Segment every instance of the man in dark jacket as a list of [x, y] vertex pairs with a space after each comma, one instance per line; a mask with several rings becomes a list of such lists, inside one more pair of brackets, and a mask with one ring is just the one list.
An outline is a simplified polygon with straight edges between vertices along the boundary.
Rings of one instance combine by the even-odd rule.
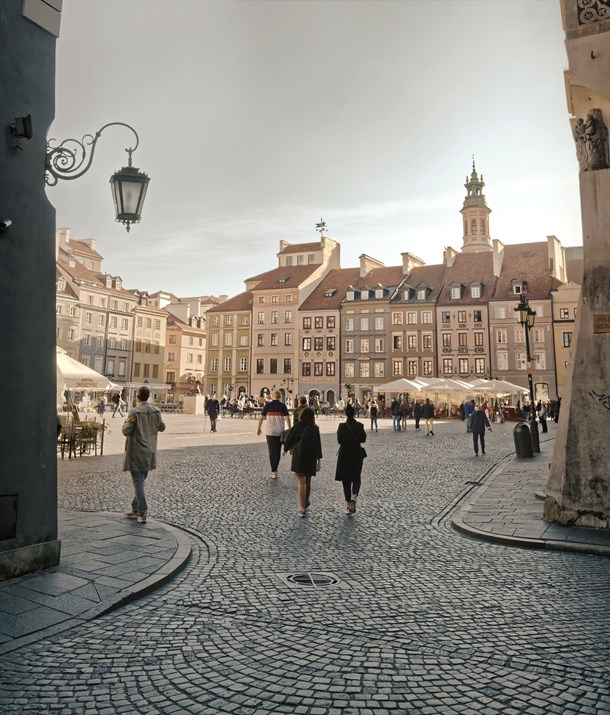
[[473, 441], [475, 456], [478, 456], [478, 441], [480, 440], [482, 454], [485, 454], [485, 431], [486, 427], [491, 433], [492, 430], [489, 421], [485, 412], [477, 405], [474, 409], [470, 416], [471, 422], [471, 429], [473, 436]]
[[433, 403], [431, 403], [429, 398], [426, 398], [423, 406], [422, 407], [422, 417], [424, 418], [426, 427], [426, 436], [430, 435], [434, 436], [433, 427], [433, 421], [435, 408]]
[[219, 414], [220, 406], [219, 402], [216, 398], [216, 395], [212, 395], [208, 400], [205, 409], [210, 419], [211, 432], [217, 432], [217, 419]]
[[413, 414], [415, 422], [415, 430], [420, 432], [420, 421], [422, 414], [422, 407], [419, 401], [417, 399], [413, 408]]
[[393, 429], [396, 433], [396, 431], [401, 431], [401, 407], [400, 402], [395, 397], [391, 404], [391, 410], [393, 422]]

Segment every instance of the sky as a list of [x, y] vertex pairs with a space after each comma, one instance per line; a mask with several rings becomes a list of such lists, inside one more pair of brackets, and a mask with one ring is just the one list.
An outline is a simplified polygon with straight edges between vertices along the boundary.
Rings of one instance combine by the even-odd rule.
[[241, 0], [64, 0], [57, 51], [56, 112], [47, 136], [57, 142], [95, 132], [108, 122], [125, 122], [136, 129], [140, 142], [132, 163], [151, 177], [141, 222], [127, 231], [115, 220], [109, 185], [110, 174], [128, 163], [125, 148], [133, 146], [134, 135], [125, 127], [107, 127], [98, 141], [91, 169], [81, 178], [46, 189], [56, 210], [58, 227], [70, 227], [73, 239], [95, 238], [107, 273], [121, 276], [126, 288], [170, 291], [179, 297], [241, 293], [246, 278], [276, 267], [280, 240], [296, 243], [320, 240], [315, 225], [323, 218], [329, 236], [341, 244], [341, 267], [354, 267], [363, 253], [390, 265], [399, 265], [406, 250], [430, 263], [441, 263], [444, 246], [461, 249], [464, 184], [475, 157], [477, 171], [484, 177], [492, 237], [509, 244], [543, 240], [555, 234], [564, 246], [582, 245], [577, 165], [566, 103], [563, 73], [567, 66], [559, 0]]

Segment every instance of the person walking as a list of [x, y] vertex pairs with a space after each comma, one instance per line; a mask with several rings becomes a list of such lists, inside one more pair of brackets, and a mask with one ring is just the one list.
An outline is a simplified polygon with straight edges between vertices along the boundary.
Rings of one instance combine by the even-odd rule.
[[[263, 421], [266, 423], [266, 437], [271, 473], [270, 478], [277, 479], [278, 473], [278, 469], [281, 456], [281, 437], [282, 433], [285, 429], [285, 422], [288, 429], [292, 426], [288, 409], [286, 405], [280, 401], [281, 393], [277, 389], [273, 394], [273, 399], [265, 403], [262, 409], [258, 422], [257, 431], [257, 435], [260, 436], [262, 432]], [[295, 423], [299, 418], [295, 414]], [[301, 413], [305, 409], [301, 408]], [[297, 415], [300, 414], [297, 410]]]
[[420, 432], [420, 421], [422, 414], [422, 406], [419, 400], [416, 400], [413, 410], [413, 413], [415, 425], [415, 430]]
[[122, 418], [123, 413], [121, 410], [121, 403], [122, 401], [120, 396], [119, 393], [115, 393], [111, 398], [113, 403], [115, 407], [112, 415], [113, 419], [116, 416], [117, 410]]
[[371, 424], [371, 431], [375, 430], [375, 432], [378, 432], [378, 424], [377, 420], [378, 416], [378, 407], [377, 403], [374, 399], [370, 404], [369, 412]]
[[360, 445], [366, 441], [366, 432], [363, 424], [355, 419], [355, 410], [351, 405], [347, 405], [345, 409], [346, 422], [339, 424], [337, 432], [337, 440], [339, 444], [339, 449], [335, 477], [335, 481], [342, 482], [343, 489], [346, 505], [346, 513], [351, 514], [356, 513], [356, 501], [360, 491], [363, 462], [367, 452]]
[[307, 517], [307, 510], [310, 505], [311, 483], [311, 477], [319, 471], [321, 467], [322, 452], [319, 428], [315, 423], [315, 413], [312, 408], [307, 407], [302, 410], [298, 420], [288, 433], [284, 446], [284, 452], [291, 451], [292, 455], [291, 468], [298, 480], [297, 494], [299, 509], [299, 518]]
[[215, 433], [217, 430], [217, 420], [219, 415], [220, 407], [219, 401], [215, 398], [217, 397], [214, 393], [208, 400], [205, 409], [210, 419], [210, 425], [211, 429], [210, 431]]
[[401, 406], [399, 400], [395, 397], [392, 402], [390, 407], [392, 416], [393, 424], [393, 432], [401, 431]]
[[99, 416], [103, 416], [105, 414], [106, 406], [106, 398], [102, 396], [103, 397], [100, 397], [98, 402], [96, 406], [96, 410]]
[[538, 413], [539, 421], [542, 427], [542, 433], [548, 433], [547, 420], [548, 411], [546, 403], [540, 403], [540, 407]]
[[131, 510], [124, 513], [128, 518], [136, 520], [140, 524], [145, 524], [147, 520], [148, 507], [145, 495], [144, 484], [149, 471], [154, 470], [157, 465], [157, 435], [166, 429], [160, 410], [156, 407], [148, 403], [150, 389], [146, 386], [141, 386], [137, 392], [137, 405], [129, 413], [122, 427], [122, 432], [126, 438], [123, 466], [123, 471], [130, 471], [134, 490], [134, 497], [132, 501]]
[[466, 428], [467, 433], [472, 433], [471, 422], [471, 415], [474, 410], [475, 406], [475, 401], [476, 400], [472, 399], [464, 405], [464, 411], [466, 424]]
[[492, 429], [486, 413], [477, 405], [476, 405], [470, 417], [471, 419], [471, 429], [473, 437], [473, 443], [475, 456], [478, 456], [478, 445], [479, 439], [482, 453], [485, 454], [485, 431], [486, 427], [491, 433]]
[[430, 435], [434, 437], [433, 426], [433, 421], [435, 408], [433, 403], [431, 403], [429, 398], [426, 398], [423, 406], [422, 407], [422, 416], [425, 420], [426, 432], [426, 436]]

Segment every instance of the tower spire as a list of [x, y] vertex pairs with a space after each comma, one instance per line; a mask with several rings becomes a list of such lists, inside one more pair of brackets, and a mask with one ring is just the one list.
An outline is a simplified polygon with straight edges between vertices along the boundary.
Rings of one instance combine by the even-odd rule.
[[476, 168], [474, 153], [472, 159], [472, 173], [466, 177], [465, 187], [467, 192], [461, 211], [463, 218], [463, 252], [477, 252], [491, 250], [489, 230], [489, 215], [491, 211], [487, 205], [483, 189], [485, 185], [482, 173], [479, 178]]

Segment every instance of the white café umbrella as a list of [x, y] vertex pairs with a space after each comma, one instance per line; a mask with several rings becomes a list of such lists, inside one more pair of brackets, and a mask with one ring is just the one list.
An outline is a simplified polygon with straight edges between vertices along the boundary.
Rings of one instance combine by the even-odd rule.
[[376, 386], [376, 390], [381, 392], [402, 393], [413, 391], [420, 391], [424, 386], [424, 384], [416, 379], [414, 380], [410, 380], [406, 378], [400, 378], [390, 382]]
[[512, 394], [529, 393], [528, 389], [515, 384], [508, 381], [496, 379], [491, 380], [477, 379], [472, 384], [476, 392], [481, 394], [507, 395]]
[[472, 383], [456, 379], [448, 378], [442, 378], [440, 379], [434, 380], [425, 386], [424, 390], [439, 393], [443, 393], [470, 392], [473, 388]]
[[113, 383], [106, 377], [89, 367], [68, 356], [66, 352], [57, 346], [56, 350], [57, 370], [57, 384], [58, 392], [63, 393], [64, 389], [99, 391], [105, 391], [113, 388]]

